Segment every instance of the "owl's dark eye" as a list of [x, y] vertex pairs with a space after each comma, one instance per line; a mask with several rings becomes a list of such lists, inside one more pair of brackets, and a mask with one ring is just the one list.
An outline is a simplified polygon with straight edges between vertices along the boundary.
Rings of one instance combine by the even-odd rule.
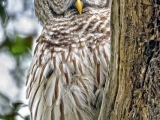
[[76, 4], [72, 4], [68, 9], [68, 11], [72, 11], [73, 10], [77, 11], [77, 9], [75, 5]]
[[[75, 2], [68, 8], [68, 12], [70, 10], [75, 10], [73, 9], [77, 10], [75, 3]], [[92, 5], [87, 4], [89, 3], [83, 2], [83, 8], [90, 6]]]
[[75, 5], [73, 4], [67, 9], [70, 10], [76, 9]]
[[47, 0], [47, 4], [50, 10], [53, 15], [57, 15], [56, 14], [53, 9], [50, 5], [48, 1]]

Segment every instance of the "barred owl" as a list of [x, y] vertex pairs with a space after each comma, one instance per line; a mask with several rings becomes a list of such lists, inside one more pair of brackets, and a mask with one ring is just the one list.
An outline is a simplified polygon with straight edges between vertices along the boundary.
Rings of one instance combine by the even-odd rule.
[[43, 31], [38, 39], [34, 54], [30, 67], [28, 71], [27, 80], [27, 98], [29, 98], [29, 104], [31, 115], [31, 120], [97, 120], [98, 118], [103, 96], [103, 92], [105, 85], [107, 79], [108, 81], [108, 69], [110, 58], [110, 36], [109, 19], [110, 11], [108, 7], [108, 0], [35, 0], [35, 12], [39, 20], [43, 26]]

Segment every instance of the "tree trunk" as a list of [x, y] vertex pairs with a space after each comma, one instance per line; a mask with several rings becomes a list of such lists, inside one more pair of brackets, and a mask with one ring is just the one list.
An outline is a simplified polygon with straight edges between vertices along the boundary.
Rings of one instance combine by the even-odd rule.
[[110, 80], [107, 82], [100, 116], [98, 120], [160, 120], [160, 33], [160, 0], [112, 0], [111, 7], [111, 51]]

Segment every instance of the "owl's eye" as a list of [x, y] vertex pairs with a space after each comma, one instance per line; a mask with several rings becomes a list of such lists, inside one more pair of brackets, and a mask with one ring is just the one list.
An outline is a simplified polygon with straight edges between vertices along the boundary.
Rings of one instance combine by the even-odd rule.
[[76, 9], [75, 5], [73, 4], [67, 9], [70, 10]]
[[[53, 5], [52, 7], [48, 1], [47, 0], [47, 4], [51, 12], [55, 17], [55, 15], [59, 15], [63, 14], [63, 12], [59, 14], [60, 13], [56, 13], [58, 12], [54, 10]], [[76, 6], [76, 2], [73, 2], [67, 9], [66, 11], [75, 10], [73, 9], [77, 10]], [[65, 11], [64, 10], [64, 12], [65, 12]]]
[[50, 10], [53, 15], [57, 15], [56, 14], [53, 9], [50, 5], [48, 1], [47, 0], [47, 4]]

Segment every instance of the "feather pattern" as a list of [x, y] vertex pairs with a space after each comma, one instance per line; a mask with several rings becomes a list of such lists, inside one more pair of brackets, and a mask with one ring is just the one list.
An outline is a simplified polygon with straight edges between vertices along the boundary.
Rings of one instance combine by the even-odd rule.
[[105, 83], [108, 78], [108, 69], [110, 58], [110, 40], [109, 17], [110, 12], [108, 8], [103, 9], [89, 8], [84, 9], [83, 14], [79, 15], [74, 11], [64, 15], [62, 21], [61, 17], [59, 18], [53, 18], [47, 21], [46, 25], [45, 25], [41, 35], [38, 39], [36, 47], [34, 52], [34, 56], [29, 71], [28, 69], [27, 83], [27, 98], [29, 98], [29, 103], [31, 114], [31, 119], [34, 120], [97, 120], [102, 100]]

